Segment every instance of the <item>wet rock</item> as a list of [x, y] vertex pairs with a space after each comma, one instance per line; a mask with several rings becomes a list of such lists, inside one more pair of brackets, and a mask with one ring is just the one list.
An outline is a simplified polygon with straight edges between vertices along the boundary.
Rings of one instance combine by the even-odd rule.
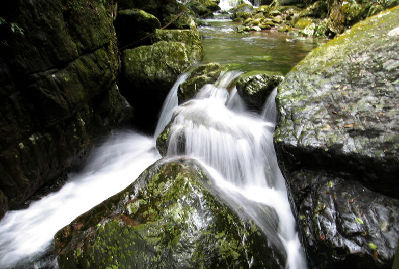
[[144, 11], [139, 9], [129, 9], [125, 10], [119, 10], [115, 25], [116, 32], [117, 34], [119, 47], [124, 47], [128, 45], [131, 47], [136, 47], [142, 45], [149, 44], [150, 39], [145, 37], [155, 32], [155, 29], [161, 28], [161, 23], [155, 16]]
[[191, 51], [193, 59], [200, 59], [202, 55], [202, 46], [200, 40], [199, 33], [197, 29], [191, 30], [163, 30], [157, 29], [152, 37], [152, 42], [155, 43], [160, 41], [164, 41], [181, 42], [187, 45]]
[[215, 12], [221, 9], [220, 8], [218, 4], [214, 1], [210, 0], [190, 0], [186, 5], [187, 7], [193, 11], [197, 16], [202, 17], [207, 17], [212, 16], [214, 12]]
[[288, 181], [298, 212], [299, 225], [302, 230], [303, 241], [312, 265], [319, 268], [391, 268], [399, 235], [399, 200], [375, 193], [362, 186], [359, 182], [338, 177], [332, 174], [303, 169], [299, 169], [288, 174]]
[[[248, 218], [243, 210], [234, 211], [207, 177], [206, 173], [193, 161], [180, 159], [172, 162], [159, 161], [142, 173], [138, 179], [124, 190], [76, 219], [55, 235], [60, 268], [76, 268], [85, 267], [102, 268], [115, 266], [121, 268], [132, 266], [139, 268], [214, 268], [247, 267], [249, 263], [256, 268], [284, 268], [286, 255], [282, 250], [281, 242], [276, 238], [267, 238], [259, 228]], [[277, 230], [276, 213], [268, 207], [261, 207], [259, 213], [267, 215], [270, 229]]]
[[248, 107], [257, 111], [261, 111], [266, 100], [269, 95], [278, 85], [283, 79], [283, 77], [281, 74], [266, 72], [258, 72], [253, 72], [245, 73], [239, 77], [236, 83], [237, 92], [243, 99], [248, 106]]
[[295, 28], [300, 29], [304, 29], [309, 26], [309, 25], [313, 23], [313, 20], [311, 18], [303, 17], [305, 18], [300, 18], [295, 24]]
[[137, 115], [136, 120], [136, 124], [150, 132], [154, 128], [153, 124], [157, 118], [163, 102], [167, 94], [179, 75], [195, 63], [202, 55], [202, 48], [193, 39], [197, 33], [191, 30], [180, 31], [176, 30], [173, 32], [157, 31], [155, 38], [173, 39], [178, 37], [178, 40], [186, 41], [186, 43], [175, 41], [160, 41], [148, 46], [143, 46], [133, 49], [125, 50], [122, 56], [122, 64], [121, 87], [122, 93], [135, 108]]
[[0, 8], [4, 21], [0, 26], [0, 115], [0, 132], [2, 139], [0, 146], [0, 188], [5, 198], [0, 199], [0, 208], [6, 208], [4, 201], [8, 201], [8, 207], [13, 208], [18, 207], [44, 184], [50, 184], [58, 178], [63, 177], [72, 166], [83, 161], [86, 154], [91, 148], [96, 138], [106, 134], [108, 130], [127, 122], [131, 114], [131, 110], [115, 85], [118, 67], [117, 49], [112, 13], [114, 7], [111, 3], [64, 1], [37, 0], [39, 1], [17, 1], [2, 3]]
[[192, 70], [189, 76], [185, 82], [179, 86], [178, 93], [177, 91], [179, 104], [180, 104], [194, 97], [204, 85], [209, 84], [214, 84], [217, 80], [224, 68], [223, 66], [217, 63], [211, 63], [199, 66]]
[[302, 11], [299, 14], [300, 17], [306, 17], [319, 18], [323, 18], [327, 17], [328, 13], [328, 6], [326, 1], [316, 1], [316, 2], [307, 7]]
[[241, 17], [243, 18], [252, 13], [254, 9], [252, 6], [253, 5], [245, 4], [240, 4], [231, 9], [230, 11], [232, 14], [232, 19], [239, 18], [237, 17]]
[[300, 63], [289, 72], [278, 88], [277, 103], [280, 119], [274, 135], [275, 145], [283, 172], [288, 182], [298, 213], [298, 219], [302, 219], [302, 237], [310, 259], [314, 262], [314, 266], [324, 268], [336, 268], [340, 266], [359, 268], [390, 268], [399, 236], [397, 216], [398, 209], [399, 185], [397, 178], [399, 172], [398, 109], [395, 105], [399, 97], [399, 60], [396, 55], [399, 48], [398, 36], [388, 36], [397, 27], [398, 7], [357, 24], [348, 32], [313, 51]]

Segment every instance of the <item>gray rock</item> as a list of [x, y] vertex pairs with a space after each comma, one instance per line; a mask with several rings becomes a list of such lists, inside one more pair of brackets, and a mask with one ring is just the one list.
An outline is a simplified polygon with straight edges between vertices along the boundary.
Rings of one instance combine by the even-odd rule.
[[261, 111], [265, 102], [272, 91], [277, 87], [284, 77], [280, 74], [268, 72], [262, 72], [257, 71], [253, 72], [245, 73], [239, 77], [236, 83], [237, 91], [240, 96], [241, 96], [248, 106], [248, 107], [257, 111]]
[[287, 181], [296, 208], [302, 236], [312, 266], [323, 268], [391, 268], [399, 234], [398, 226], [399, 186], [398, 178], [399, 172], [399, 143], [398, 136], [399, 116], [397, 104], [399, 96], [399, 59], [396, 54], [399, 49], [399, 37], [390, 35], [397, 25], [398, 7], [354, 25], [350, 31], [315, 50], [289, 72], [278, 88], [277, 103], [280, 118], [274, 138], [280, 164]]

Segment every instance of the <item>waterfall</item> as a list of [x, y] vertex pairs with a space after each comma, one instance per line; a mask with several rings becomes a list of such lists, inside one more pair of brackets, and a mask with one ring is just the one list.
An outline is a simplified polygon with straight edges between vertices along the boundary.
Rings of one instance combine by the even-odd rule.
[[243, 0], [220, 0], [219, 5], [222, 11], [227, 11], [236, 6], [242, 3], [249, 4], [251, 5], [251, 2], [247, 0], [241, 1]]
[[195, 98], [173, 109], [173, 122], [170, 127], [170, 132], [167, 156], [187, 155], [200, 161], [215, 181], [216, 185], [236, 204], [247, 212], [267, 235], [272, 238], [277, 235], [271, 234], [261, 215], [257, 216], [253, 207], [253, 203], [248, 203], [240, 197], [272, 207], [276, 210], [279, 220], [279, 232], [278, 237], [283, 244], [288, 257], [287, 262], [287, 268], [306, 268], [306, 264], [295, 228], [295, 221], [290, 208], [284, 179], [278, 166], [273, 144], [273, 133], [276, 122], [276, 111], [274, 99], [276, 94], [276, 88], [267, 101], [262, 116], [257, 116], [248, 113], [234, 90], [230, 94], [227, 87], [239, 73], [235, 72], [222, 73], [215, 85], [205, 85], [199, 92]]
[[33, 268], [53, 268], [57, 263], [43, 264], [34, 262], [36, 258], [46, 252], [50, 245], [56, 232], [68, 224], [80, 215], [126, 187], [146, 168], [158, 159], [159, 155], [154, 148], [154, 140], [132, 131], [114, 133], [101, 147], [94, 151], [84, 171], [70, 176], [69, 181], [56, 193], [52, 193], [38, 201], [32, 202], [28, 209], [8, 211], [0, 223], [0, 268], [12, 267], [16, 265], [26, 268], [27, 263]]

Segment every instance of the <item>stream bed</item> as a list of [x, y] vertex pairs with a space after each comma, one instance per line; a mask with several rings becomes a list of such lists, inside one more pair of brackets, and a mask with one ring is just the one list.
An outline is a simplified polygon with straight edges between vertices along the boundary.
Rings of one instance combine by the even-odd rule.
[[[235, 191], [254, 201], [276, 207], [280, 220], [280, 238], [284, 243], [288, 257], [289, 268], [305, 268], [306, 263], [301, 253], [299, 241], [295, 231], [295, 222], [290, 210], [283, 178], [278, 168], [272, 141], [275, 113], [273, 115], [274, 97], [265, 105], [264, 114], [257, 116], [250, 115], [240, 104], [239, 96], [226, 91], [227, 86], [240, 72], [260, 70], [286, 73], [311, 50], [316, 46], [317, 42], [311, 39], [302, 39], [275, 32], [258, 32], [239, 34], [235, 32], [236, 24], [223, 16], [214, 19], [202, 20], [199, 29], [203, 39], [204, 55], [202, 63], [217, 62], [230, 65], [230, 70], [236, 68], [235, 72], [225, 73], [212, 88], [202, 91], [200, 96], [189, 106], [177, 108], [177, 102], [165, 107], [165, 111], [169, 116], [164, 119], [163, 125], [169, 121], [172, 112], [181, 115], [181, 128], [187, 128], [187, 121], [193, 129], [185, 130], [192, 133], [185, 154], [197, 159], [203, 164], [221, 187], [233, 200]], [[58, 192], [50, 194], [33, 203], [26, 209], [9, 211], [0, 223], [0, 268], [10, 268], [18, 266], [22, 268], [39, 268], [58, 267], [54, 259], [37, 259], [53, 247], [53, 238], [56, 232], [78, 216], [102, 201], [122, 190], [135, 179], [147, 167], [160, 158], [155, 146], [155, 139], [138, 133], [135, 131], [116, 131], [105, 143], [94, 150], [84, 170], [71, 174], [68, 181]], [[242, 156], [248, 157], [237, 167], [243, 173], [238, 181], [234, 176], [237, 163]], [[234, 105], [228, 106], [226, 101], [235, 99]], [[172, 148], [169, 153], [173, 156], [177, 154]], [[269, 174], [263, 174], [268, 164]], [[187, 75], [178, 81], [182, 83]], [[239, 137], [237, 144], [233, 137]], [[203, 152], [207, 147], [203, 145], [208, 145], [208, 152]], [[194, 132], [196, 127], [202, 132]], [[225, 163], [226, 158], [231, 163]], [[172, 100], [176, 96], [171, 94]], [[228, 136], [229, 132], [235, 135]]]

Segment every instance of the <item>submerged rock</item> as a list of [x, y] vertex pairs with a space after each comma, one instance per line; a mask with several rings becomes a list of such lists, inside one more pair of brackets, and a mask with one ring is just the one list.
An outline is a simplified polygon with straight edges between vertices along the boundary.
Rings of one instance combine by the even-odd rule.
[[399, 37], [391, 34], [397, 27], [397, 19], [399, 15], [399, 6], [354, 25], [350, 31], [315, 50], [311, 53], [289, 73], [278, 88], [277, 103], [280, 119], [274, 135], [275, 144], [281, 166], [289, 184], [302, 225], [302, 237], [310, 259], [316, 267], [327, 268], [336, 268], [340, 266], [360, 268], [391, 268], [399, 234], [398, 227], [399, 183], [397, 179], [399, 172], [399, 142], [398, 138], [399, 112], [396, 104], [399, 99], [399, 60], [396, 55], [399, 48]]
[[180, 104], [194, 97], [204, 85], [208, 84], [212, 84], [216, 82], [221, 73], [224, 69], [224, 67], [217, 63], [211, 63], [199, 66], [193, 69], [190, 74], [186, 81], [180, 85], [177, 93], [178, 95], [178, 100], [179, 104]]
[[[207, 176], [194, 161], [181, 159], [168, 163], [159, 161], [143, 172], [138, 179], [124, 190], [76, 219], [56, 234], [59, 268], [97, 268], [114, 267], [123, 268], [127, 267], [144, 268], [232, 268], [248, 267], [250, 263], [253, 268], [285, 268], [285, 254], [281, 244], [277, 238], [269, 239], [263, 233], [252, 221], [248, 220], [245, 213], [238, 209], [239, 215], [224, 201]], [[276, 213], [268, 207], [261, 207], [259, 214], [267, 214], [270, 228], [277, 231]]]
[[265, 72], [258, 72], [256, 71], [254, 72], [245, 73], [239, 77], [236, 83], [237, 92], [241, 96], [248, 106], [248, 107], [256, 110], [261, 111], [265, 102], [270, 94], [279, 84], [284, 78], [281, 74]]

